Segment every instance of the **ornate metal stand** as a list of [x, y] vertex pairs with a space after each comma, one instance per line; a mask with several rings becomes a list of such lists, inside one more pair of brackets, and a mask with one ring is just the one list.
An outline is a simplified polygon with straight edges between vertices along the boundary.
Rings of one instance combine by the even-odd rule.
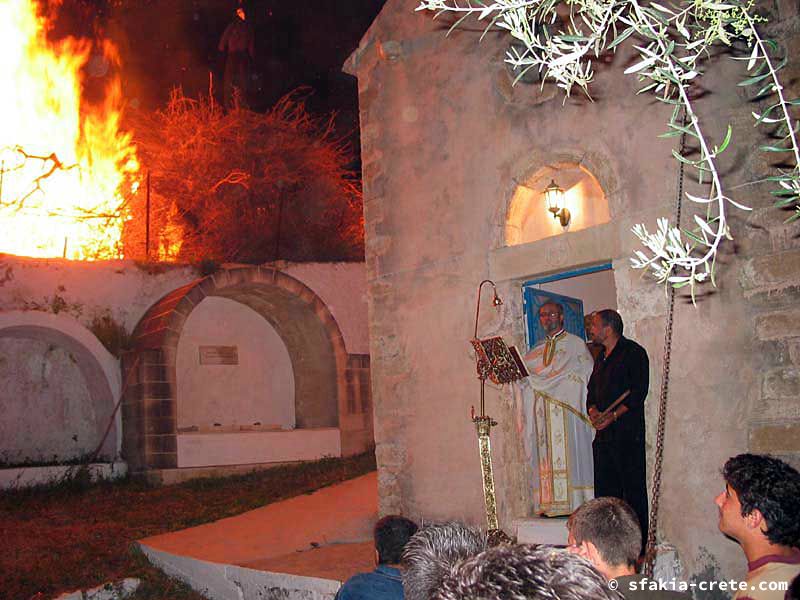
[[491, 428], [498, 423], [485, 413], [485, 382], [487, 377], [497, 384], [502, 384], [517, 380], [528, 375], [524, 365], [515, 348], [507, 346], [501, 337], [482, 339], [477, 338], [481, 287], [486, 283], [490, 283], [494, 289], [493, 305], [497, 307], [503, 304], [496, 291], [495, 284], [489, 280], [484, 280], [479, 285], [476, 311], [475, 336], [471, 341], [476, 353], [477, 371], [480, 382], [480, 414], [475, 417], [473, 408], [472, 419], [476, 427], [478, 438], [483, 490], [487, 522], [490, 538], [499, 539], [509, 539], [499, 528], [492, 465], [490, 437]]
[[499, 529], [497, 514], [496, 501], [494, 486], [490, 439], [490, 435], [491, 427], [496, 426], [498, 423], [488, 416], [477, 416], [472, 419], [475, 424], [478, 436], [479, 444], [479, 452], [482, 475], [482, 482], [485, 504], [487, 522], [487, 526], [490, 531]]

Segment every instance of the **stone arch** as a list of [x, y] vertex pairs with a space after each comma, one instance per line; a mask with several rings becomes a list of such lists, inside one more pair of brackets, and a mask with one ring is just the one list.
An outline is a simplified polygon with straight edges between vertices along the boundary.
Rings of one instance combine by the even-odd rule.
[[[557, 151], [538, 151], [533, 162], [528, 158], [517, 165], [515, 177], [504, 202], [500, 206], [494, 243], [495, 248], [527, 243], [563, 233], [560, 227], [551, 217], [547, 223], [552, 231], [544, 232], [530, 239], [523, 239], [523, 225], [531, 202], [541, 203], [540, 193], [549, 182], [553, 173], [566, 172], [566, 182], [560, 183], [564, 188], [586, 186], [579, 194], [591, 198], [593, 193], [600, 206], [593, 207], [593, 214], [583, 214], [580, 206], [576, 207], [573, 203], [581, 201], [570, 197], [569, 190], [567, 196], [568, 205], [572, 203], [573, 222], [568, 230], [575, 231], [612, 221], [619, 211], [620, 199], [618, 179], [608, 160], [598, 151], [564, 149]], [[542, 204], [541, 215], [544, 221], [549, 217]]]
[[185, 322], [191, 312], [206, 297], [219, 296], [240, 302], [254, 310], [270, 323], [286, 345], [295, 374], [295, 414], [298, 428], [339, 427], [347, 392], [345, 375], [348, 358], [342, 334], [336, 321], [325, 303], [302, 282], [274, 268], [262, 266], [225, 269], [172, 291], [154, 304], [141, 319], [133, 334], [134, 351], [125, 359], [125, 372], [136, 367], [131, 379], [137, 383], [123, 403], [123, 419], [126, 424], [124, 449], [133, 469], [165, 469], [177, 467], [177, 394], [176, 362], [178, 342]]
[[74, 360], [88, 390], [95, 416], [94, 428], [90, 445], [92, 451], [98, 445], [111, 421], [109, 432], [100, 450], [100, 455], [103, 459], [112, 460], [117, 456], [121, 447], [121, 416], [114, 412], [121, 385], [118, 360], [111, 355], [94, 335], [73, 317], [36, 311], [0, 311], [0, 338], [11, 338], [41, 341], [66, 349]]

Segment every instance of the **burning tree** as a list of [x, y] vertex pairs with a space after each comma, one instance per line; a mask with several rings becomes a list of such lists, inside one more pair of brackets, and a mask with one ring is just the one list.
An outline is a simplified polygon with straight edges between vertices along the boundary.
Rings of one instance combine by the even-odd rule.
[[[206, 259], [222, 262], [258, 263], [276, 259], [298, 260], [359, 260], [364, 257], [362, 199], [358, 176], [347, 167], [352, 160], [349, 144], [334, 135], [332, 116], [326, 119], [312, 118], [305, 108], [303, 89], [287, 94], [266, 114], [253, 112], [237, 105], [226, 111], [211, 98], [189, 99], [176, 89], [165, 109], [150, 115], [138, 114], [132, 121], [142, 166], [150, 172], [149, 235], [149, 258], [193, 262]], [[147, 253], [147, 185], [143, 185], [130, 207], [134, 217], [126, 223], [123, 239], [126, 257], [144, 258]]]
[[[0, 54], [4, 59], [0, 72], [0, 198], [0, 252], [39, 257], [61, 256], [84, 260], [118, 258], [122, 252], [119, 242], [123, 222], [127, 217], [125, 200], [136, 179], [138, 164], [130, 136], [120, 128], [122, 100], [121, 84], [117, 71], [119, 58], [114, 45], [69, 37], [50, 39], [55, 17], [34, 0], [2, 0], [0, 4]], [[86, 67], [92, 59], [107, 66], [109, 75], [94, 82], [94, 97], [90, 99], [85, 92], [89, 84]]]

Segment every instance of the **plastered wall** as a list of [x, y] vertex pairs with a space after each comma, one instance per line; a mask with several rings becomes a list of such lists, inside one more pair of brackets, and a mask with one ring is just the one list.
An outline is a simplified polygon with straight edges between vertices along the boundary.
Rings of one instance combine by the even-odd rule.
[[[166, 294], [202, 276], [195, 267], [183, 265], [141, 265], [131, 261], [111, 261], [81, 262], [58, 259], [36, 259], [0, 254], [0, 311], [21, 310], [35, 310], [68, 314], [89, 326], [94, 317], [109, 314], [130, 333], [150, 306]], [[278, 267], [306, 284], [326, 302], [340, 327], [349, 353], [362, 354], [369, 343], [365, 320], [366, 300], [363, 263], [317, 263], [295, 264], [281, 262]]]
[[[294, 375], [290, 358], [284, 343], [273, 327], [255, 311], [235, 301], [218, 297], [209, 297], [202, 301], [187, 320], [178, 345], [177, 371], [178, 397], [192, 400], [179, 403], [177, 425], [179, 431], [243, 431], [269, 429], [293, 429], [295, 425], [294, 386]], [[208, 364], [201, 354], [201, 347], [220, 347], [236, 348], [236, 364]]]
[[[91, 452], [97, 446], [108, 424], [122, 386], [119, 359], [110, 354], [113, 345], [112, 334], [131, 333], [143, 315], [163, 297], [201, 277], [193, 267], [170, 265], [141, 266], [128, 260], [88, 263], [0, 255], [0, 408], [0, 461], [13, 464], [67, 460]], [[184, 401], [174, 405], [179, 412], [169, 421], [173, 437], [180, 427], [191, 432], [291, 430], [295, 425], [295, 372], [284, 341], [269, 321], [270, 309], [258, 313], [231, 298], [209, 297], [193, 311], [178, 349], [179, 392]], [[341, 386], [347, 414], [339, 415], [336, 396], [319, 400], [330, 403], [331, 423], [341, 422], [362, 437], [316, 443], [315, 455], [357, 452], [371, 444], [371, 408], [369, 401], [365, 282], [363, 264], [280, 264], [278, 268], [291, 272], [299, 288], [307, 284], [311, 295], [321, 298], [334, 321], [343, 356]], [[200, 346], [237, 348], [236, 365], [199, 365]], [[100, 456], [110, 459], [118, 455], [121, 448], [124, 410], [118, 412]], [[200, 460], [195, 439], [193, 464], [214, 464], [213, 451]], [[249, 453], [244, 462], [269, 458], [268, 454]], [[276, 306], [273, 311], [279, 319], [283, 308]]]

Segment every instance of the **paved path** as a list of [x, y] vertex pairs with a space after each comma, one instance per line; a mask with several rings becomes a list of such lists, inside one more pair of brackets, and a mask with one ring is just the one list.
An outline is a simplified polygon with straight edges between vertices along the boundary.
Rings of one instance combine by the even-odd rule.
[[375, 556], [374, 545], [372, 541], [366, 542], [330, 545], [302, 552], [264, 559], [241, 565], [248, 568], [272, 572], [315, 577], [343, 582], [356, 573], [372, 571], [375, 567]]
[[301, 496], [282, 501], [239, 515], [196, 527], [143, 539], [140, 543], [160, 551], [188, 558], [267, 571], [317, 577], [342, 581], [352, 574], [374, 568], [374, 552], [372, 542], [372, 528], [377, 518], [377, 473], [373, 473]]

